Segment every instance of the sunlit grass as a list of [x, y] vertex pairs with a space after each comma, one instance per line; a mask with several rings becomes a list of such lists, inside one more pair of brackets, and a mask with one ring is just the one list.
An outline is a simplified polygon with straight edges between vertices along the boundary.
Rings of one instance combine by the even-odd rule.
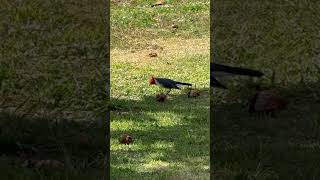
[[[209, 98], [208, 94], [209, 84], [209, 1], [193, 1], [189, 2], [167, 1], [167, 6], [156, 8], [150, 8], [150, 3], [146, 1], [131, 1], [127, 4], [114, 3], [111, 12], [112, 27], [111, 74], [111, 97], [112, 101], [111, 124], [111, 177], [115, 179], [209, 179]], [[149, 86], [148, 80], [151, 75], [192, 83], [203, 92], [199, 98], [187, 98], [187, 90], [172, 90], [165, 103], [159, 103], [155, 100], [154, 93], [166, 91], [156, 86]], [[128, 146], [119, 144], [118, 139], [122, 133], [127, 133], [133, 137], [134, 143]], [[159, 56], [151, 58], [147, 55], [151, 52], [156, 52]], [[173, 33], [171, 24], [177, 24], [179, 28]]]

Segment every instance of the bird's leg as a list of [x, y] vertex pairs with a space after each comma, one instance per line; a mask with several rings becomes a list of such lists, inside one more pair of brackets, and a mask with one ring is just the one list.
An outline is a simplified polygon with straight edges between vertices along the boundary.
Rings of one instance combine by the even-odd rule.
[[167, 95], [170, 93], [171, 89], [170, 88], [166, 94]]
[[190, 97], [191, 91], [192, 90], [189, 86], [189, 90], [187, 94], [188, 98]]

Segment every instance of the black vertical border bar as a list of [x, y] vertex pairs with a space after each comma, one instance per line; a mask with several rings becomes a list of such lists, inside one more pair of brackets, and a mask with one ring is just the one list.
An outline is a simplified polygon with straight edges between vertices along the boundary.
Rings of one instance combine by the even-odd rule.
[[[209, 93], [210, 95], [210, 106], [209, 111], [210, 111], [209, 115], [210, 121], [209, 120], [210, 132], [210, 147], [209, 145], [210, 153], [210, 179], [213, 179], [213, 164], [214, 160], [213, 147], [213, 116], [212, 112], [213, 108], [212, 97], [211, 97], [213, 92], [212, 92], [213, 90], [211, 86], [210, 87]], [[214, 0], [210, 0], [210, 62], [213, 62], [213, 33], [214, 11]], [[210, 67], [210, 77], [212, 76], [211, 73], [211, 64]], [[211, 84], [211, 77], [210, 80], [209, 84]]]
[[105, 5], [105, 13], [104, 11], [105, 15], [104, 21], [106, 29], [105, 32], [105, 39], [106, 37], [105, 46], [105, 50], [107, 51], [106, 56], [106, 61], [107, 71], [106, 76], [107, 74], [106, 81], [107, 79], [106, 86], [106, 101], [108, 104], [107, 109], [105, 113], [105, 126], [103, 126], [106, 133], [105, 134], [105, 140], [106, 144], [104, 147], [105, 156], [104, 163], [104, 175], [103, 180], [107, 180], [110, 179], [110, 112], [109, 108], [110, 102], [110, 0], [103, 0]]
[[[214, 179], [213, 174], [214, 165], [215, 157], [214, 148], [215, 150], [214, 135], [215, 131], [214, 130], [214, 110], [213, 112], [214, 105], [212, 99], [213, 93], [213, 89], [210, 85], [210, 91], [209, 89], [210, 97], [210, 106], [209, 110], [210, 110], [209, 116], [210, 120], [210, 149], [210, 179]], [[215, 39], [215, 35], [214, 31], [216, 14], [215, 9], [216, 11], [215, 4], [216, 0], [210, 0], [210, 62], [214, 62], [214, 50], [215, 46], [214, 45]], [[211, 66], [210, 64], [210, 77], [213, 76], [212, 75]], [[209, 84], [211, 84], [211, 78], [210, 78], [210, 82]]]

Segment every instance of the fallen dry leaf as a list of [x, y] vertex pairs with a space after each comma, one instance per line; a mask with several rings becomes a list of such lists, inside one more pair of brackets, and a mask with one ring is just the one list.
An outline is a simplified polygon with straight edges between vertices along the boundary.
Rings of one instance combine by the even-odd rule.
[[154, 4], [150, 7], [160, 6], [165, 4], [166, 3], [165, 0], [158, 0], [154, 3], [156, 4]]
[[150, 54], [149, 52], [149, 57], [157, 57], [158, 56], [157, 53], [153, 52], [151, 52]]
[[179, 26], [175, 24], [174, 23], [171, 27], [175, 29], [179, 28], [177, 27]]

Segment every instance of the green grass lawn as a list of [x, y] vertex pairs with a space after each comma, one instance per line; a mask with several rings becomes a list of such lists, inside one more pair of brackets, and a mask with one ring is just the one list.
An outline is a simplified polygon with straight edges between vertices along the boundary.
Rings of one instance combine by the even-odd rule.
[[[101, 0], [91, 4], [86, 1], [79, 1], [75, 2], [62, 0], [52, 1], [43, 1], [31, 0], [21, 1], [1, 0], [0, 5], [0, 37], [1, 41], [0, 50], [0, 140], [1, 147], [0, 154], [0, 179], [97, 179], [103, 176], [103, 152], [105, 148], [104, 134], [103, 115], [107, 108], [108, 104], [105, 91], [107, 79], [105, 25], [103, 19], [105, 19], [105, 5]], [[65, 164], [54, 169], [51, 165], [45, 166], [38, 165], [45, 160], [55, 160]]]
[[[111, 8], [111, 103], [111, 179], [209, 179], [209, 97], [208, 93], [209, 87], [209, 1], [190, 1], [182, 3], [182, 1], [168, 1], [165, 6], [150, 8], [150, 1], [129, 1], [129, 3], [121, 3], [113, 2]], [[200, 98], [188, 98], [185, 90], [173, 90], [170, 94], [168, 100], [161, 104], [155, 100], [154, 93], [166, 91], [156, 86], [149, 86], [148, 80], [151, 75], [169, 78], [194, 84], [202, 92]], [[133, 137], [134, 143], [128, 146], [119, 144], [118, 139], [122, 133], [127, 133]], [[156, 52], [158, 57], [148, 57], [149, 52]], [[174, 31], [171, 24], [175, 24], [179, 27]]]
[[216, 12], [214, 19], [214, 60], [221, 63], [244, 66], [262, 70], [266, 75], [255, 82], [267, 87], [276, 89], [290, 101], [287, 109], [277, 113], [277, 117], [261, 119], [249, 116], [248, 110], [244, 106], [253, 90], [246, 86], [252, 82], [245, 78], [241, 78], [228, 81], [229, 91], [213, 90], [211, 105], [213, 109], [211, 113], [214, 128], [211, 135], [212, 139], [213, 159], [212, 164], [213, 178], [218, 179], [317, 179], [320, 174], [319, 168], [320, 153], [319, 140], [320, 105], [319, 80], [320, 74], [312, 62], [319, 61], [319, 24], [320, 14], [318, 10], [320, 4], [316, 1], [303, 2], [299, 1], [260, 1], [249, 0], [245, 1], [215, 1], [214, 5]]

